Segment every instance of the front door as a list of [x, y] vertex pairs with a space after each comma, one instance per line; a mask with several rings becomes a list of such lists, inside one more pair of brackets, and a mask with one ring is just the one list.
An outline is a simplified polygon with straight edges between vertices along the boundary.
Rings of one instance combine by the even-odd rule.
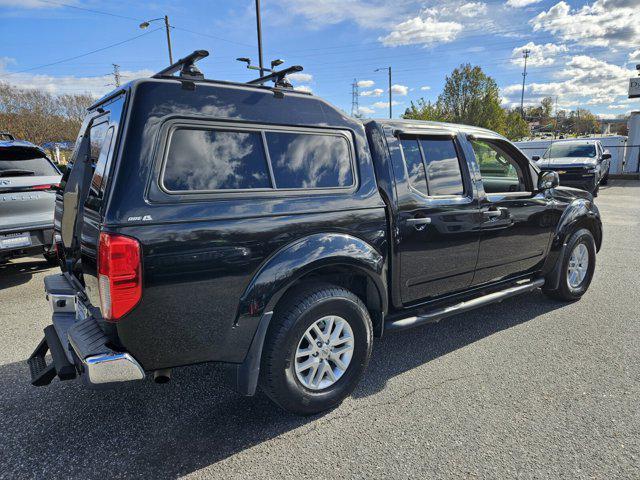
[[482, 217], [482, 231], [477, 268], [473, 282], [473, 286], [505, 279], [509, 277], [537, 270], [542, 266], [549, 244], [554, 225], [557, 220], [557, 213], [549, 204], [543, 193], [537, 192], [531, 176], [529, 161], [517, 149], [507, 142], [493, 139], [472, 139], [471, 142], [482, 178], [484, 194], [480, 202], [480, 209]]
[[477, 200], [474, 196], [468, 168], [457, 139], [451, 136], [421, 136], [414, 135], [400, 137], [400, 154], [393, 157], [398, 199], [398, 216], [396, 222], [396, 237], [400, 268], [399, 280], [401, 301], [404, 305], [422, 302], [439, 296], [465, 289], [471, 284], [477, 259], [480, 230]]

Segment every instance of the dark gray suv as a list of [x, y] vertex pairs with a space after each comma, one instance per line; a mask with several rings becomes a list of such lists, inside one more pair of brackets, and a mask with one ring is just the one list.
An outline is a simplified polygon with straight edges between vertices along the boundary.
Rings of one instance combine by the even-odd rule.
[[52, 264], [56, 263], [55, 253], [52, 249], [53, 222], [55, 198], [55, 190], [60, 182], [61, 174], [54, 164], [48, 159], [44, 150], [29, 142], [10, 139], [0, 141], [0, 262], [18, 256], [40, 253]]

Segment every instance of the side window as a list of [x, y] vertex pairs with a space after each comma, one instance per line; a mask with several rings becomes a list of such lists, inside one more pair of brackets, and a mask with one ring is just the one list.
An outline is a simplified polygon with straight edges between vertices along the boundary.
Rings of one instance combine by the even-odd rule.
[[338, 135], [327, 135], [300, 133], [276, 132], [270, 131], [265, 133], [276, 189], [326, 188], [347, 187], [354, 185], [354, 179], [348, 141], [343, 137]]
[[104, 121], [101, 123], [94, 123], [91, 128], [89, 133], [90, 137], [90, 149], [91, 163], [94, 167], [96, 165], [102, 150], [106, 134], [109, 127], [109, 123]]
[[479, 140], [472, 140], [471, 142], [480, 170], [484, 187], [485, 193], [503, 193], [525, 191], [526, 189], [523, 173], [517, 161], [496, 144], [492, 142]]
[[179, 128], [174, 131], [170, 137], [163, 179], [164, 187], [171, 191], [200, 191], [271, 188], [271, 182], [262, 140], [260, 132], [216, 130], [188, 128]]
[[428, 189], [431, 196], [452, 195], [464, 195], [464, 188], [460, 164], [455, 146], [452, 139], [448, 138], [422, 138], [420, 142], [425, 159]]
[[400, 142], [408, 175], [409, 184], [418, 191], [428, 196], [429, 194], [427, 187], [424, 164], [417, 139], [401, 139]]
[[112, 143], [114, 128], [110, 127], [105, 135], [95, 166], [93, 177], [92, 177], [90, 194], [99, 197], [101, 197], [104, 190], [105, 181], [104, 180], [105, 171], [112, 147]]

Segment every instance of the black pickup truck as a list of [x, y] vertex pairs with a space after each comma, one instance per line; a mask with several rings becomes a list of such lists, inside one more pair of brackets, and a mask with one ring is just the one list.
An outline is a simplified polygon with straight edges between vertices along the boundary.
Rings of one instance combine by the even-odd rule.
[[480, 128], [429, 122], [393, 120], [357, 121], [319, 98], [289, 88], [284, 69], [246, 84], [205, 80], [192, 62], [205, 52], [198, 52], [153, 77], [130, 82], [96, 103], [84, 121], [70, 168], [63, 178], [55, 215], [61, 273], [44, 279], [54, 319], [28, 362], [34, 386], [80, 377], [93, 386], [143, 379], [149, 373], [159, 382], [169, 381], [171, 368], [205, 362], [223, 363], [236, 391], [251, 396], [258, 386], [279, 406], [300, 414], [312, 414], [337, 405], [353, 390], [370, 360], [373, 337], [418, 326], [538, 288], [557, 299], [578, 300], [589, 287], [602, 239], [601, 218], [589, 192], [559, 186], [556, 172], [543, 173], [512, 144], [496, 133]]

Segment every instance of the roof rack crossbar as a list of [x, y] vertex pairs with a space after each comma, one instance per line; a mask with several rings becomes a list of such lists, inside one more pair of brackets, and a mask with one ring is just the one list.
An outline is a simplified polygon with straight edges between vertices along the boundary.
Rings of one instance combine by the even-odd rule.
[[196, 62], [210, 55], [209, 52], [205, 50], [197, 50], [189, 55], [177, 61], [171, 65], [152, 76], [155, 78], [166, 76], [170, 76], [174, 73], [180, 70], [180, 76], [190, 78], [203, 78], [202, 74], [195, 65]]
[[268, 81], [273, 80], [276, 86], [283, 87], [289, 87], [291, 86], [287, 80], [285, 79], [286, 75], [293, 73], [302, 71], [303, 67], [299, 65], [295, 65], [279, 71], [274, 71], [269, 74], [247, 82], [247, 84], [254, 85], [262, 85]]

